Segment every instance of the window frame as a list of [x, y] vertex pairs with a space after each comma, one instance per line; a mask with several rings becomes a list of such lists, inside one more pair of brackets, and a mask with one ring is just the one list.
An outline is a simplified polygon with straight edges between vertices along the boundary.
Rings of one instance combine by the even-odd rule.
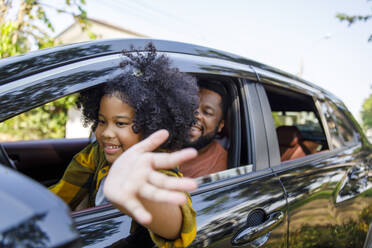
[[322, 157], [331, 155], [330, 149], [312, 154], [299, 158], [292, 160], [284, 161], [280, 161], [280, 155], [278, 141], [275, 129], [274, 121], [272, 117], [272, 113], [267, 94], [264, 88], [263, 84], [267, 84], [276, 87], [280, 88], [287, 91], [291, 91], [294, 93], [303, 94], [309, 96], [313, 101], [315, 109], [314, 110], [318, 112], [314, 114], [318, 116], [320, 124], [324, 132], [325, 137], [329, 147], [330, 145], [329, 137], [327, 137], [328, 127], [324, 125], [323, 120], [323, 113], [319, 109], [316, 103], [316, 93], [304, 88], [300, 89], [298, 85], [291, 85], [291, 83], [286, 81], [281, 83], [278, 79], [272, 78], [266, 78], [261, 76], [260, 81], [263, 91], [260, 97], [264, 98], [268, 105], [265, 109], [267, 118], [265, 119], [266, 123], [266, 130], [268, 139], [268, 143], [272, 145], [272, 150], [271, 148], [269, 153], [270, 159], [270, 167], [275, 168], [290, 167], [305, 164], [311, 161]]

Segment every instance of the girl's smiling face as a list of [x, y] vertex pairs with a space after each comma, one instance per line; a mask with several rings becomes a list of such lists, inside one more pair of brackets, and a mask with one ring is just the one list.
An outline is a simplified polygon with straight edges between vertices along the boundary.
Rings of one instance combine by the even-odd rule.
[[114, 95], [105, 95], [101, 98], [98, 119], [98, 124], [95, 133], [98, 142], [104, 152], [107, 161], [112, 164], [121, 154], [133, 145], [137, 143], [141, 140], [141, 136], [139, 133], [135, 133], [132, 128], [133, 123], [134, 111], [132, 107]]

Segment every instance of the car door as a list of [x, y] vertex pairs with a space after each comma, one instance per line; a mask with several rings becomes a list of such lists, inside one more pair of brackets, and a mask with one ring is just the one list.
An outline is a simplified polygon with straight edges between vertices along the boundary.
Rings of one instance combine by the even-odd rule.
[[[370, 216], [371, 204], [370, 190], [371, 186], [368, 175], [368, 158], [361, 141], [361, 134], [358, 130], [357, 125], [344, 114], [346, 110], [340, 101], [336, 104], [322, 92], [318, 89], [312, 89], [306, 85], [301, 88], [300, 83], [291, 84], [289, 79], [284, 83], [279, 81], [284, 78], [270, 76], [263, 73], [260, 77], [263, 84], [261, 89], [263, 98], [267, 98], [270, 106], [269, 110], [273, 118], [269, 119], [267, 125], [272, 127], [271, 132], [280, 125], [295, 126], [301, 131], [301, 139], [318, 144], [318, 149], [308, 153], [304, 156], [294, 156], [289, 159], [284, 157], [284, 150], [280, 134], [268, 136], [271, 143], [276, 144], [276, 149], [273, 153], [277, 161], [270, 166], [279, 177], [285, 188], [288, 197], [289, 247], [363, 247], [371, 220]], [[328, 104], [333, 104], [333, 109], [331, 113]], [[282, 161], [276, 157], [279, 152]], [[275, 86], [271, 83], [275, 81]]]
[[[262, 171], [258, 173], [249, 172], [252, 166], [244, 166], [238, 169], [232, 169], [210, 175], [210, 182], [202, 185], [197, 191], [192, 193], [193, 207], [197, 214], [197, 235], [190, 247], [286, 247], [285, 197], [280, 183], [271, 170]], [[101, 247], [124, 244], [126, 239], [130, 238], [130, 229], [131, 219], [111, 206], [103, 206], [99, 208], [91, 209], [73, 214], [76, 226], [80, 233], [84, 247]]]
[[[56, 99], [60, 100], [65, 97], [87, 88], [104, 82], [118, 70], [115, 66], [120, 62], [120, 55], [112, 55], [99, 58], [92, 58], [54, 68], [1, 85], [0, 92], [2, 107], [0, 113], [0, 118], [18, 117], [23, 113], [28, 112], [33, 118], [40, 119], [40, 116], [32, 116], [33, 111], [38, 107], [42, 108]], [[6, 152], [18, 171], [36, 180], [46, 186], [49, 186], [58, 181], [74, 154], [78, 152], [91, 141], [87, 136], [84, 138], [69, 138], [65, 137], [53, 138], [53, 136], [42, 138], [38, 137], [38, 131], [28, 127], [30, 135], [18, 137], [12, 136], [9, 142], [1, 142], [0, 145]], [[45, 135], [49, 135], [48, 131], [52, 132], [53, 123], [56, 119], [50, 120], [47, 116], [42, 123]], [[24, 127], [15, 125], [12, 128], [19, 134]], [[7, 126], [11, 126], [12, 118], [10, 118]], [[59, 118], [63, 118], [62, 113]], [[57, 116], [59, 113], [55, 110]], [[34, 131], [35, 135], [31, 135]]]
[[[216, 53], [208, 57], [173, 53], [168, 54], [175, 66], [182, 71], [193, 74], [197, 77], [219, 79], [228, 87], [231, 99], [229, 139], [229, 170], [199, 178], [200, 186], [198, 190], [191, 193], [194, 208], [197, 213], [198, 234], [190, 247], [249, 247], [253, 246], [270, 247], [286, 247], [287, 234], [286, 203], [284, 191], [279, 179], [269, 167], [269, 146], [266, 137], [260, 101], [256, 89], [256, 76], [248, 65], [219, 59]], [[63, 64], [19, 80], [14, 84], [4, 87], [2, 98], [5, 107], [0, 112], [0, 116], [11, 116], [59, 98], [102, 83], [109, 78], [118, 73], [117, 66], [121, 61], [120, 55], [111, 54], [95, 58], [90, 58], [68, 64]], [[123, 246], [123, 242], [130, 236], [131, 219], [110, 205], [106, 205], [71, 213], [75, 226], [79, 231], [84, 246], [89, 247]], [[43, 168], [51, 167], [55, 169], [58, 153], [66, 159], [71, 156], [72, 151], [90, 141], [86, 139], [76, 142], [48, 140], [39, 142], [31, 141], [27, 143], [18, 142], [6, 145], [7, 151], [14, 160], [18, 159], [25, 166], [47, 155], [50, 150], [55, 156], [49, 166], [46, 158]], [[35, 151], [28, 153], [34, 160], [19, 153], [32, 147]], [[70, 147], [68, 154], [64, 153], [62, 148]], [[238, 80], [243, 76], [251, 81]], [[44, 175], [49, 175], [46, 170], [42, 169]], [[17, 105], [8, 104], [13, 102]]]
[[[49, 186], [57, 182], [62, 176], [67, 166], [75, 154], [89, 144], [89, 138], [62, 138], [60, 139], [27, 140], [8, 142], [2, 142], [0, 145], [2, 146], [12, 162], [16, 170], [32, 178], [45, 186]], [[43, 154], [43, 159], [40, 161], [40, 154]]]
[[[168, 55], [173, 59], [173, 63], [182, 71], [194, 74], [198, 78], [213, 78], [230, 85], [231, 107], [229, 115], [233, 120], [229, 127], [235, 132], [230, 133], [230, 147], [234, 148], [229, 150], [229, 169], [224, 171], [198, 178], [199, 187], [196, 191], [191, 193], [193, 206], [197, 214], [197, 235], [190, 247], [286, 247], [287, 239], [286, 200], [283, 188], [279, 179], [269, 167], [268, 144], [265, 135], [264, 122], [259, 98], [257, 93], [254, 73], [251, 81], [239, 80], [236, 69], [233, 63], [225, 63], [221, 60], [175, 54], [177, 55]], [[130, 236], [130, 227], [131, 219], [109, 205], [73, 213], [73, 217], [86, 247], [104, 247], [110, 245], [123, 245]], [[247, 70], [245, 74], [251, 73], [248, 66], [238, 65], [241, 74], [243, 69]], [[215, 73], [211, 73], [212, 68]]]

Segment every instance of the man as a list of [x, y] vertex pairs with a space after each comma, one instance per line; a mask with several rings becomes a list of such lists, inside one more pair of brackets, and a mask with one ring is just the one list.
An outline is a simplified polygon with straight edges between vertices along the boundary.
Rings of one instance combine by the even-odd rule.
[[226, 100], [227, 92], [223, 85], [207, 81], [203, 81], [199, 82], [200, 89], [199, 94], [200, 100], [200, 104], [195, 116], [197, 121], [190, 130], [190, 137], [189, 146], [198, 150], [198, 156], [191, 160], [182, 164], [179, 169], [183, 174], [184, 176], [193, 178], [213, 173], [227, 169], [227, 160], [228, 154], [226, 150], [215, 140], [217, 136], [222, 130], [225, 124], [226, 106]]

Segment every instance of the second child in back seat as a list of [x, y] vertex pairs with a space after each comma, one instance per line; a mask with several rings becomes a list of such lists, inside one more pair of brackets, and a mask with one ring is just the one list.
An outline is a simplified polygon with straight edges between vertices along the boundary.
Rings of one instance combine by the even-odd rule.
[[200, 105], [196, 113], [196, 122], [190, 130], [190, 141], [188, 146], [193, 147], [198, 150], [198, 156], [195, 158], [183, 164], [179, 167], [180, 171], [187, 177], [197, 177], [213, 173], [227, 169], [227, 162], [228, 154], [226, 150], [215, 140], [217, 136], [222, 130], [224, 126], [224, 121], [226, 114], [226, 101], [227, 94], [226, 90], [222, 85], [205, 81], [199, 82], [200, 92], [199, 90]]

